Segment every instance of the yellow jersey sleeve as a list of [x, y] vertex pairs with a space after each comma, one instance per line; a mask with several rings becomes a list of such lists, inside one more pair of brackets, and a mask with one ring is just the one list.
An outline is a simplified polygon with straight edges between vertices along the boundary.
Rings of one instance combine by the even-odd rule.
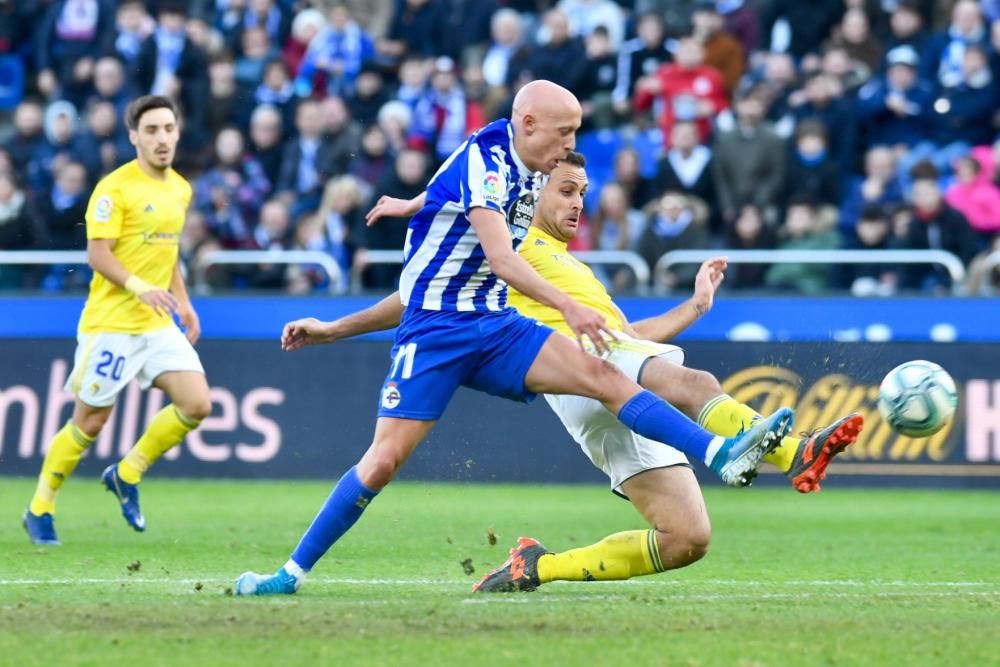
[[105, 178], [100, 181], [95, 188], [90, 198], [85, 216], [87, 239], [116, 239], [120, 237], [124, 218], [124, 204], [118, 185], [118, 179]]
[[[609, 328], [616, 331], [624, 331], [624, 324], [618, 311], [604, 286], [587, 266], [575, 258], [568, 252], [566, 245], [533, 225], [519, 248], [520, 254], [544, 280], [567, 294], [577, 302], [596, 311], [604, 316]], [[510, 288], [508, 296], [508, 303], [525, 316], [533, 318], [570, 336], [574, 335], [561, 314], [557, 309], [542, 304]]]

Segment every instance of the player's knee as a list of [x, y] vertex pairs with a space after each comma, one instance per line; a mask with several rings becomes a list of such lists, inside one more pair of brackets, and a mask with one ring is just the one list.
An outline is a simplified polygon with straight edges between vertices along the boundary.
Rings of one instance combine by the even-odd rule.
[[395, 448], [373, 445], [358, 464], [357, 471], [361, 481], [368, 489], [380, 490], [391, 482], [406, 459]]
[[106, 423], [110, 415], [109, 411], [101, 411], [85, 415], [77, 421], [76, 425], [78, 429], [91, 438], [96, 438]]
[[683, 530], [669, 531], [657, 530], [657, 541], [660, 552], [661, 560], [668, 569], [685, 567], [694, 563], [703, 558], [708, 553], [711, 535], [711, 531], [709, 525], [686, 525]]
[[693, 369], [686, 369], [689, 375], [688, 378], [690, 383], [698, 388], [700, 392], [714, 397], [724, 392], [721, 385], [716, 377], [711, 373], [703, 370]]
[[588, 362], [585, 366], [583, 376], [585, 388], [591, 396], [602, 402], [613, 402], [621, 392], [630, 393], [630, 383], [622, 371], [612, 364], [604, 360], [590, 356]]
[[209, 416], [212, 410], [212, 403], [207, 396], [187, 400], [177, 406], [178, 411], [189, 419], [200, 422]]

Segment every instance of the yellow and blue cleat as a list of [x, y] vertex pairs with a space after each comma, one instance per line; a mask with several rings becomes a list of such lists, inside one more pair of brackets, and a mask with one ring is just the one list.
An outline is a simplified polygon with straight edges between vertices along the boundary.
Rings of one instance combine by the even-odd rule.
[[283, 567], [272, 575], [265, 575], [247, 571], [238, 577], [235, 587], [235, 594], [239, 596], [290, 595], [295, 593], [302, 582]]
[[54, 521], [52, 513], [44, 513], [40, 515], [33, 514], [29, 509], [25, 509], [23, 516], [22, 524], [26, 531], [32, 543], [36, 545], [46, 545], [57, 546], [61, 545], [54, 528]]
[[733, 437], [726, 439], [709, 466], [727, 485], [739, 487], [750, 486], [757, 473], [757, 469], [764, 457], [778, 447], [785, 436], [790, 432], [795, 412], [789, 408], [781, 408], [770, 416], [755, 421], [749, 429]]
[[121, 479], [117, 471], [117, 464], [112, 464], [105, 469], [101, 478], [103, 484], [107, 490], [115, 494], [121, 506], [122, 514], [126, 521], [135, 531], [140, 532], [145, 531], [146, 523], [139, 504], [139, 490], [137, 485], [127, 483]]

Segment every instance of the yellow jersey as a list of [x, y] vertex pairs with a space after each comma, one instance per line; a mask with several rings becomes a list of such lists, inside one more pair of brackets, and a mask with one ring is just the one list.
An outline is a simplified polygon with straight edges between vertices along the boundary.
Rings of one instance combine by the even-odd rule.
[[[567, 249], [567, 244], [556, 239], [533, 224], [519, 248], [519, 253], [545, 281], [560, 289], [579, 303], [604, 315], [608, 328], [614, 331], [624, 331], [624, 323], [618, 310], [604, 286], [595, 276], [589, 267], [572, 256]], [[573, 333], [558, 310], [535, 301], [511, 288], [508, 292], [508, 304], [524, 315], [539, 321], [571, 337]]]
[[[168, 289], [178, 260], [179, 241], [192, 191], [188, 182], [171, 168], [165, 180], [157, 180], [143, 172], [137, 161], [133, 160], [99, 180], [91, 196], [85, 216], [88, 239], [117, 239], [113, 254], [128, 272], [159, 288]], [[129, 291], [116, 285], [95, 271], [79, 325], [81, 333], [111, 332], [137, 334], [157, 330], [173, 324], [172, 319], [158, 314]]]

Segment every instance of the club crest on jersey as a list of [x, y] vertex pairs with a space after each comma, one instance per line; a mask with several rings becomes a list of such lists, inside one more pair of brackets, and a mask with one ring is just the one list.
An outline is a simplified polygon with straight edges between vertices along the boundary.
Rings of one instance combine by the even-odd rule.
[[483, 190], [484, 198], [489, 201], [501, 206], [504, 194], [502, 191], [500, 175], [496, 172], [491, 171], [486, 173], [483, 184]]
[[532, 193], [526, 193], [513, 202], [508, 212], [508, 225], [512, 236], [519, 241], [524, 239], [527, 234], [533, 218], [535, 203], [535, 199]]
[[100, 196], [95, 204], [94, 215], [94, 220], [98, 222], [106, 222], [110, 220], [113, 208], [113, 203], [111, 198], [107, 196]]
[[401, 395], [395, 382], [390, 382], [383, 388], [381, 402], [382, 407], [386, 409], [393, 409], [397, 407], [401, 401]]

